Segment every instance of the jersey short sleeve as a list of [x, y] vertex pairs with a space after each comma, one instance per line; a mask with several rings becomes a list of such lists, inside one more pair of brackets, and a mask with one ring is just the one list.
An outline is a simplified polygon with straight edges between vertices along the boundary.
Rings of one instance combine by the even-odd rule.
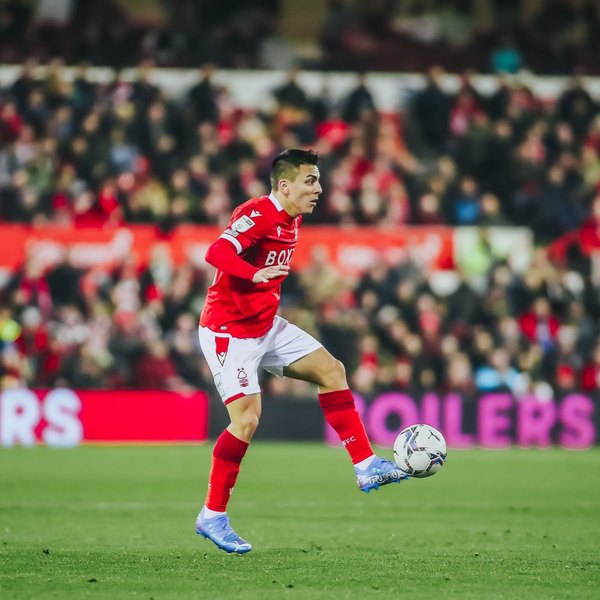
[[258, 242], [265, 234], [268, 230], [269, 224], [269, 218], [264, 212], [254, 207], [245, 204], [238, 207], [232, 214], [229, 224], [220, 237], [226, 239], [234, 245], [238, 254], [240, 254]]

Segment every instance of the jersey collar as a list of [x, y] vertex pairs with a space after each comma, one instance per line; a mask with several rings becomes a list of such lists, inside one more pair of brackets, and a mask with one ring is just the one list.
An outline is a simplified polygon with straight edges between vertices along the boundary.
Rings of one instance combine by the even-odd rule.
[[273, 193], [270, 193], [268, 197], [269, 199], [274, 205], [279, 212], [283, 211], [284, 210], [282, 206], [278, 200]]

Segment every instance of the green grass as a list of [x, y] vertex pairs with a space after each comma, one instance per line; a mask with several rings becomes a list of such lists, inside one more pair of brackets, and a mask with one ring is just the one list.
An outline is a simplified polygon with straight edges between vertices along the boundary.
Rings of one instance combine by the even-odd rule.
[[346, 453], [319, 445], [255, 443], [249, 451], [229, 509], [236, 530], [255, 545], [247, 556], [228, 556], [193, 533], [193, 522], [204, 495], [211, 447], [85, 447], [70, 451], [44, 448], [0, 450], [0, 598], [9, 598], [210, 599], [412, 598], [527, 599], [599, 598], [600, 590], [600, 451], [451, 451], [445, 468], [428, 480], [414, 480], [367, 495], [357, 492]]

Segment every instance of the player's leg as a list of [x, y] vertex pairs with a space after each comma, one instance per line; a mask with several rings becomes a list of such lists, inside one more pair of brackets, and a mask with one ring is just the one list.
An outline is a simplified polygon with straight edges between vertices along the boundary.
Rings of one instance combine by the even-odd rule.
[[251, 394], [237, 399], [226, 405], [231, 421], [229, 425], [218, 438], [213, 449], [212, 462], [205, 505], [212, 512], [225, 512], [240, 469], [240, 466], [259, 421], [261, 409], [261, 394]]
[[307, 381], [317, 384], [319, 401], [324, 414], [327, 421], [338, 434], [342, 443], [350, 455], [353, 463], [357, 464], [374, 456], [364, 425], [355, 407], [353, 396], [349, 389], [343, 364], [332, 356], [325, 348], [321, 347], [291, 364], [283, 369], [284, 376]]
[[196, 522], [196, 532], [211, 540], [220, 548], [228, 552], [245, 553], [252, 549], [251, 544], [237, 535], [230, 525], [226, 512], [227, 506], [238, 476], [241, 464], [252, 437], [258, 425], [261, 411], [261, 394], [252, 394], [236, 399], [226, 405], [230, 417], [231, 423], [218, 438], [214, 446], [207, 494], [204, 506]]
[[231, 493], [238, 476], [241, 464], [258, 423], [261, 411], [261, 397], [258, 383], [257, 368], [261, 353], [257, 340], [236, 339], [222, 334], [217, 334], [205, 328], [199, 328], [200, 342], [204, 356], [213, 374], [216, 386], [228, 411], [230, 424], [217, 439], [213, 449], [207, 496], [203, 507], [196, 521], [196, 532], [211, 540], [220, 548], [229, 552], [244, 553], [251, 550], [251, 545], [236, 534], [231, 527], [226, 512]]
[[251, 394], [242, 397], [231, 402], [226, 405], [231, 423], [226, 430], [231, 432], [234, 436], [249, 444], [258, 426], [262, 410], [261, 394]]
[[368, 492], [388, 483], [398, 482], [407, 477], [392, 462], [377, 457], [373, 451], [360, 415], [356, 409], [353, 395], [349, 389], [343, 364], [329, 353], [325, 348], [321, 347], [293, 362], [283, 369], [283, 375], [317, 384], [319, 401], [327, 422], [336, 432], [349, 454], [355, 469], [358, 485], [361, 490]]
[[342, 363], [331, 355], [325, 348], [322, 347], [297, 360], [283, 369], [284, 376], [307, 381], [317, 384], [319, 401], [325, 417], [327, 421], [338, 434], [342, 443], [348, 452], [354, 464], [360, 464], [373, 458], [374, 454], [363, 423], [355, 407], [354, 398], [347, 383], [345, 369]]

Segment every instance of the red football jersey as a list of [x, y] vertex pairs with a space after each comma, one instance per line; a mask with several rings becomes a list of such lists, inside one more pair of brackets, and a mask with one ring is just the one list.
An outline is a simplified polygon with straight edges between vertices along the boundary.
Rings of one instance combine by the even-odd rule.
[[[284, 277], [273, 279], [266, 283], [256, 283], [217, 271], [213, 284], [209, 288], [200, 321], [201, 325], [214, 331], [228, 333], [237, 338], [253, 338], [263, 336], [271, 327], [279, 305], [281, 285]], [[303, 216], [292, 217], [285, 211], [275, 196], [271, 195], [249, 200], [235, 209], [226, 230], [220, 236], [233, 244], [241, 258], [259, 269], [274, 265], [289, 265], [298, 240], [298, 231]]]

